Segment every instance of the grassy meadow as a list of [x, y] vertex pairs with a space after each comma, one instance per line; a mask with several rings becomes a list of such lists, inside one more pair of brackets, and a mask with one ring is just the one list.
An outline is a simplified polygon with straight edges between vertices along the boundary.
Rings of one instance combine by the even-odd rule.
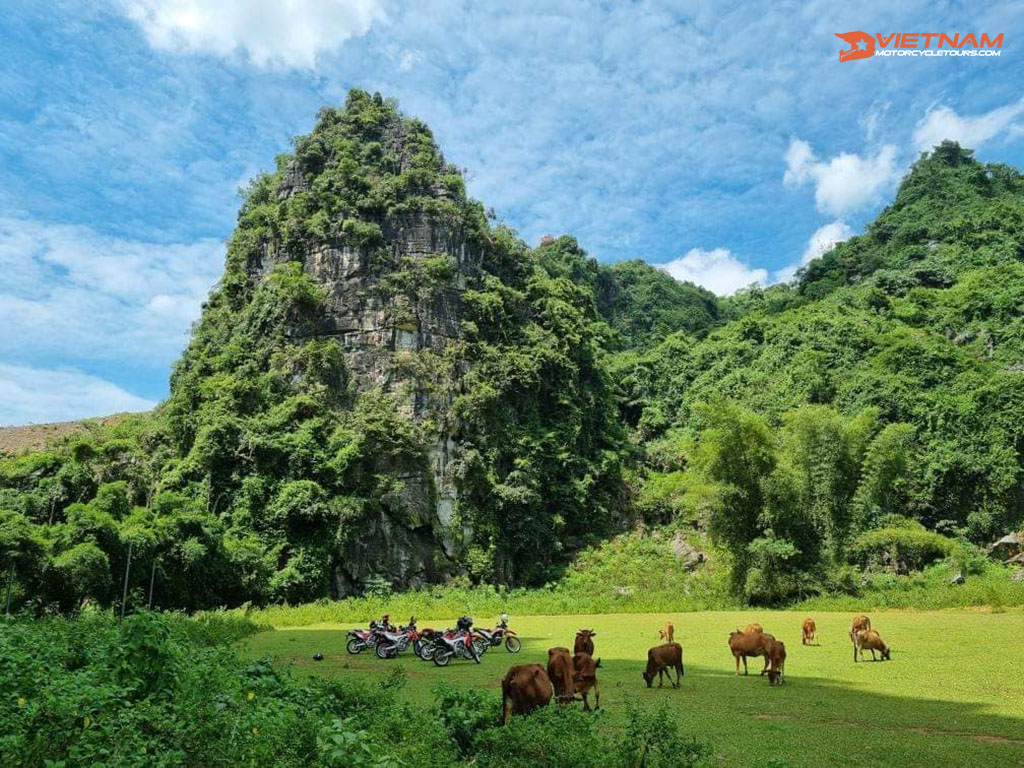
[[[876, 766], [967, 766], [1024, 765], [1024, 658], [1016, 651], [1024, 625], [1024, 614], [1017, 612], [964, 611], [872, 612], [872, 622], [892, 649], [892, 661], [854, 664], [848, 635], [851, 613], [813, 613], [819, 629], [819, 645], [803, 647], [799, 641], [803, 613], [766, 611], [550, 616], [512, 616], [511, 624], [524, 641], [521, 653], [512, 656], [502, 648], [489, 650], [480, 665], [460, 660], [443, 669], [417, 659], [410, 650], [399, 659], [383, 661], [366, 652], [354, 657], [344, 651], [346, 624], [321, 624], [264, 632], [242, 641], [242, 654], [254, 658], [266, 656], [296, 676], [382, 680], [401, 667], [409, 680], [399, 694], [414, 704], [431, 705], [437, 683], [487, 689], [500, 698], [500, 679], [509, 665], [545, 661], [549, 646], [571, 645], [575, 629], [595, 628], [602, 710], [597, 715], [601, 729], [624, 729], [629, 707], [656, 708], [667, 701], [684, 731], [710, 744], [725, 766], [818, 766], [858, 764]], [[750, 660], [750, 677], [736, 679], [727, 641], [729, 631], [756, 620], [787, 645], [787, 684], [772, 689], [760, 675], [761, 659]], [[670, 618], [684, 649], [686, 672], [681, 688], [647, 689], [641, 677], [647, 648], [658, 643], [657, 630]], [[420, 626], [442, 626], [454, 620], [420, 621]], [[479, 626], [491, 626], [494, 617], [478, 616]], [[325, 656], [321, 663], [311, 659], [318, 652]]]

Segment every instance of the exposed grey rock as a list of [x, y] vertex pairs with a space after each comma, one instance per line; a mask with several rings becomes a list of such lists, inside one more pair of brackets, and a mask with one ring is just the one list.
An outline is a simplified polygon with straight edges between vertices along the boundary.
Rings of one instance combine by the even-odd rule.
[[685, 570], [694, 570], [701, 564], [709, 560], [707, 553], [701, 551], [687, 542], [681, 533], [677, 533], [673, 539], [671, 545], [676, 559]]
[[957, 585], [961, 585], [965, 583], [965, 579], [962, 572], [957, 572], [950, 580], [950, 584]]
[[[357, 391], [379, 390], [396, 398], [399, 411], [412, 420], [431, 423], [422, 467], [382, 467], [381, 472], [401, 478], [403, 488], [382, 500], [386, 513], [360, 534], [356, 543], [348, 547], [346, 561], [337, 565], [332, 579], [338, 597], [360, 592], [367, 578], [385, 572], [397, 589], [445, 580], [457, 574], [456, 553], [473, 534], [467, 527], [453, 525], [458, 507], [458, 493], [453, 470], [461, 447], [452, 439], [456, 425], [450, 412], [455, 382], [427, 378], [415, 363], [424, 352], [440, 353], [460, 336], [460, 295], [475, 271], [479, 257], [460, 228], [436, 221], [424, 213], [389, 216], [377, 222], [384, 237], [384, 245], [365, 248], [357, 245], [318, 244], [302, 256], [302, 268], [326, 293], [328, 310], [317, 336], [335, 339], [343, 351], [347, 372]], [[435, 287], [424, 296], [391, 295], [380, 285], [389, 265], [435, 257], [446, 253], [455, 264], [456, 276], [451, 285]], [[268, 244], [250, 270], [257, 279], [263, 279], [276, 263], [291, 258]], [[287, 168], [277, 194], [282, 200], [309, 186], [295, 163]]]
[[617, 597], [631, 597], [634, 593], [634, 588], [627, 586], [613, 586], [612, 590], [613, 594]]
[[988, 548], [988, 553], [993, 557], [1003, 560], [1007, 560], [1021, 553], [1022, 549], [1022, 542], [1021, 538], [1017, 532], [1012, 532], [992, 544]]

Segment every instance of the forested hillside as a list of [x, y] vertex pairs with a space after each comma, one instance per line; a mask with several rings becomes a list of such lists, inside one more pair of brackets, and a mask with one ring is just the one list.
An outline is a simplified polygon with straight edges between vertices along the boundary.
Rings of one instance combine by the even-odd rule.
[[780, 599], [801, 584], [820, 583], [841, 564], [882, 565], [905, 571], [948, 553], [951, 543], [931, 531], [985, 543], [1021, 525], [1024, 505], [1021, 453], [1024, 443], [1024, 180], [1015, 169], [978, 164], [969, 151], [947, 142], [914, 164], [893, 202], [866, 231], [807, 266], [794, 287], [755, 288], [727, 302], [742, 315], [700, 340], [681, 332], [626, 365], [621, 378], [627, 420], [646, 449], [650, 470], [639, 503], [650, 516], [707, 521], [715, 537], [734, 553], [736, 583], [752, 599]]
[[450, 581], [535, 586], [556, 578], [575, 553], [641, 521], [707, 534], [726, 557], [737, 596], [756, 602], [779, 602], [818, 591], [854, 590], [862, 569], [906, 572], [951, 557], [967, 572], [980, 567], [973, 545], [1022, 525], [1024, 431], [1024, 179], [1012, 168], [984, 165], [950, 142], [915, 163], [893, 202], [866, 231], [807, 266], [793, 286], [756, 287], [724, 300], [639, 261], [599, 266], [567, 235], [531, 248], [466, 195], [461, 173], [444, 159], [428, 128], [378, 96], [353, 90], [344, 108], [322, 110], [313, 130], [248, 187], [227, 252], [225, 271], [172, 375], [170, 398], [155, 411], [0, 462], [0, 566], [14, 575], [13, 605], [74, 611], [87, 601], [113, 604], [131, 551], [133, 601], [178, 607], [301, 601]]

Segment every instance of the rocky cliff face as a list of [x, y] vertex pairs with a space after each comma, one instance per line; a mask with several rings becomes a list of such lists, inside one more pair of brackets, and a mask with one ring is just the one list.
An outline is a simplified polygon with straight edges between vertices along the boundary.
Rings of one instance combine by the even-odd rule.
[[[333, 573], [334, 589], [340, 596], [360, 591], [370, 577], [384, 576], [397, 587], [417, 587], [455, 574], [457, 547], [465, 533], [452, 527], [459, 494], [450, 468], [458, 450], [450, 408], [454, 381], [431, 381], [414, 362], [425, 353], [439, 359], [460, 337], [460, 292], [475, 275], [480, 253], [469, 245], [465, 231], [435, 219], [421, 211], [382, 217], [375, 222], [382, 232], [382, 242], [372, 246], [315, 244], [300, 256], [303, 271], [326, 293], [327, 304], [317, 336], [336, 341], [344, 351], [345, 365], [357, 392], [379, 391], [396, 397], [400, 413], [426, 427], [425, 463], [418, 471], [390, 466], [379, 468], [400, 481], [404, 490], [387, 500], [387, 512], [377, 517]], [[455, 271], [446, 285], [414, 286], [412, 291], [396, 293], [384, 284], [398, 270], [416, 271], [426, 260], [448, 259]], [[281, 202], [312, 186], [293, 160], [276, 191]], [[253, 280], [263, 280], [276, 263], [295, 259], [269, 246], [252, 268]]]
[[294, 153], [279, 158], [277, 170], [254, 180], [245, 196], [221, 284], [211, 297], [172, 378], [171, 397], [164, 409], [177, 452], [164, 487], [200, 499], [225, 527], [248, 589], [262, 599], [297, 601], [352, 594], [380, 576], [398, 588], [438, 582], [459, 573], [507, 583], [542, 582], [551, 575], [556, 559], [606, 528], [620, 493], [618, 424], [613, 390], [603, 361], [607, 329], [598, 314], [592, 286], [574, 277], [596, 269], [569, 237], [533, 251], [504, 227], [491, 227], [481, 204], [467, 197], [461, 174], [444, 159], [427, 127], [377, 96], [353, 91], [343, 109], [324, 109], [311, 133], [296, 139]]

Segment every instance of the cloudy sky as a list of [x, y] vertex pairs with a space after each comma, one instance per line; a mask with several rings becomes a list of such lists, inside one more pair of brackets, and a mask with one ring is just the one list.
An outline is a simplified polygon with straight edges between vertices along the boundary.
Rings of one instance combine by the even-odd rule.
[[[980, 159], [1024, 166], [1024, 3], [861, 3], [563, 2], [509, 3], [367, 0], [94, 0], [90, 2], [6, 0], [0, 34], [0, 374], [0, 424], [55, 420], [149, 407], [166, 395], [168, 371], [222, 266], [223, 244], [234, 223], [238, 188], [311, 127], [319, 106], [340, 103], [353, 85], [398, 98], [403, 109], [429, 123], [448, 158], [468, 171], [469, 190], [532, 243], [546, 233], [572, 233], [601, 262], [639, 257], [724, 295], [753, 282], [782, 281], [833, 243], [859, 231], [881, 209], [917, 153], [948, 136], [975, 148]], [[837, 32], [1003, 32], [1005, 41], [999, 58], [882, 58], [839, 63]]]

